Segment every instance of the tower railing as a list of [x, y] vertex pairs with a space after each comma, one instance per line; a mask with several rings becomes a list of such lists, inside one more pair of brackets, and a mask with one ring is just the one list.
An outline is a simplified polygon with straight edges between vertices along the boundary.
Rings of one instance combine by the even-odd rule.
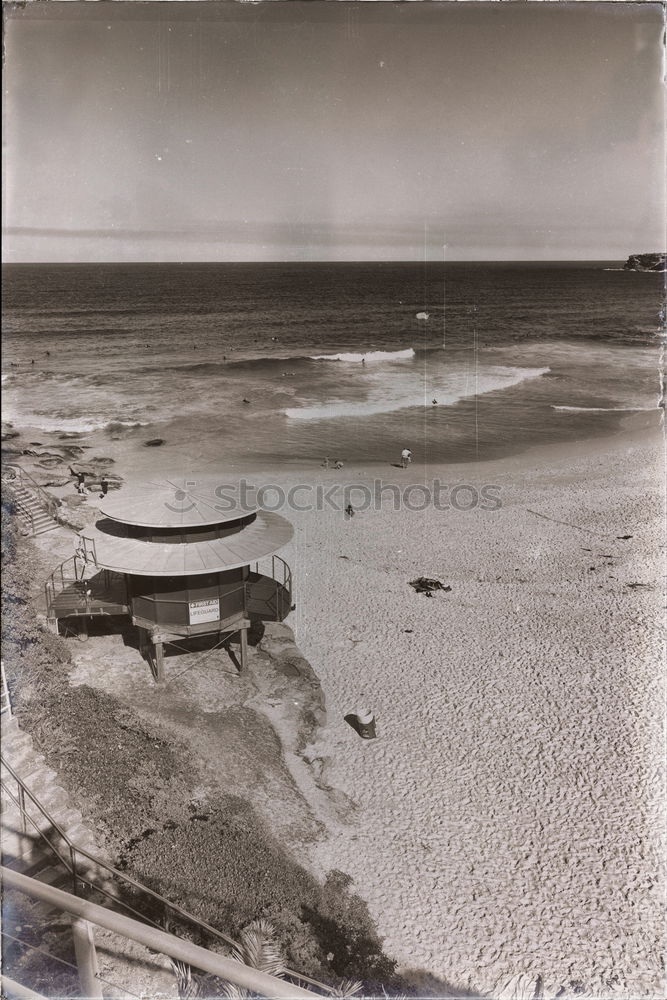
[[[291, 607], [292, 597], [292, 572], [286, 561], [275, 555], [250, 565], [250, 569], [259, 579], [249, 579], [219, 591], [221, 621], [239, 613], [253, 616], [253, 608], [263, 610], [267, 620], [283, 620]], [[162, 622], [167, 629], [169, 624], [179, 627], [189, 626], [189, 609], [190, 599], [183, 597], [170, 597], [164, 594], [136, 594], [133, 599], [136, 617], [148, 622]], [[150, 615], [147, 608], [142, 609], [142, 605], [150, 606]], [[164, 614], [159, 613], [164, 608]], [[212, 595], [211, 600], [217, 599]]]
[[79, 554], [75, 554], [62, 562], [45, 581], [45, 592], [47, 615], [57, 596], [70, 586], [84, 583], [87, 564]]
[[[260, 601], [270, 610], [275, 606], [277, 617], [281, 620], [286, 616], [282, 611], [290, 610], [292, 602], [292, 573], [288, 563], [279, 556], [275, 554], [253, 564], [249, 567], [254, 573], [274, 582], [274, 586], [267, 596], [262, 596], [258, 598], [257, 593], [249, 595], [254, 602]], [[268, 561], [270, 557], [270, 572]], [[252, 582], [248, 586], [252, 587]]]
[[77, 554], [82, 561], [92, 564], [96, 567], [98, 566], [95, 540], [83, 534], [79, 534], [78, 539]]

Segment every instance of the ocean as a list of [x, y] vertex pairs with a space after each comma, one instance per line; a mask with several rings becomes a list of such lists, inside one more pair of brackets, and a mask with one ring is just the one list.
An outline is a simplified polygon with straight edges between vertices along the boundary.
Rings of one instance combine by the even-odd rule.
[[[4, 371], [5, 419], [30, 430], [42, 442], [61, 434], [83, 433], [96, 452], [114, 458], [119, 474], [135, 476], [157, 463], [171, 473], [241, 471], [297, 464], [312, 468], [327, 456], [333, 461], [386, 465], [409, 446], [417, 461], [449, 462], [478, 461], [518, 452], [541, 443], [579, 440], [613, 432], [634, 412], [656, 410], [659, 396], [659, 348], [664, 325], [664, 275], [623, 271], [618, 265], [603, 262], [542, 264], [364, 263], [7, 265], [4, 269]], [[160, 449], [145, 449], [146, 440], [163, 438]]]

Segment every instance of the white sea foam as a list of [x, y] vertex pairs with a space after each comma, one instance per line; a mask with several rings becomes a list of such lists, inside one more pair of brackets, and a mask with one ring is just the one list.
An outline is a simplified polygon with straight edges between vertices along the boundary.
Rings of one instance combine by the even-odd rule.
[[467, 369], [422, 379], [415, 376], [387, 379], [384, 375], [378, 376], [365, 399], [357, 400], [337, 400], [285, 410], [286, 417], [302, 420], [319, 420], [350, 416], [367, 416], [418, 407], [433, 409], [444, 406], [451, 406], [463, 399], [493, 391], [506, 389], [525, 380], [538, 377], [549, 372], [549, 368], [521, 368], [497, 366], [491, 366], [480, 371], [476, 377]]
[[415, 352], [413, 348], [403, 350], [397, 351], [372, 351], [364, 353], [342, 353], [331, 355], [324, 355], [312, 356], [311, 360], [341, 361], [343, 362], [360, 363], [362, 360], [368, 362], [380, 362], [385, 361], [408, 360], [415, 357]]
[[57, 431], [86, 433], [111, 428], [133, 428], [149, 425], [146, 421], [103, 419], [69, 418], [51, 418], [36, 414], [22, 415], [13, 419], [20, 420], [22, 425], [35, 429], [51, 432]]
[[584, 407], [561, 405], [552, 405], [552, 409], [565, 412], [649, 412], [657, 408], [655, 407]]

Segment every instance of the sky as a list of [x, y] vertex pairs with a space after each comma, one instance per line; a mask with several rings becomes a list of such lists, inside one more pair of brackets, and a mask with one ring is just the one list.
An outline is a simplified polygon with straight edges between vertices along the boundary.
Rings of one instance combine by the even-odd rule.
[[630, 253], [664, 249], [664, 172], [663, 11], [659, 4], [593, 3], [339, 3], [321, 0], [245, 4], [222, 2], [50, 2], [5, 9], [4, 158], [5, 261], [159, 261], [384, 260], [623, 259]]

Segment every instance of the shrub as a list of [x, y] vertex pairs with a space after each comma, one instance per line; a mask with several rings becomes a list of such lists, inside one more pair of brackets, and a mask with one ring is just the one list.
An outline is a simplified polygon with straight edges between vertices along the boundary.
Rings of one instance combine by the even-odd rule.
[[350, 891], [352, 878], [340, 872], [331, 872], [323, 886], [277, 844], [247, 802], [228, 795], [207, 813], [194, 816], [186, 823], [168, 824], [133, 843], [123, 862], [136, 878], [201, 918], [235, 936], [256, 917], [267, 918], [275, 928], [277, 944], [292, 968], [315, 977], [354, 975], [369, 980], [386, 982], [393, 974], [395, 964], [383, 954], [380, 941], [365, 903]]
[[31, 596], [31, 589], [39, 575], [38, 560], [32, 543], [19, 537], [16, 518], [12, 516], [11, 506], [3, 502], [2, 517], [2, 553], [3, 575], [1, 628], [3, 648], [3, 657], [13, 708], [20, 717], [27, 702], [32, 700], [38, 692], [48, 688], [53, 681], [62, 680], [63, 673], [67, 673], [71, 659], [67, 646], [60, 638], [52, 634], [36, 617]]

